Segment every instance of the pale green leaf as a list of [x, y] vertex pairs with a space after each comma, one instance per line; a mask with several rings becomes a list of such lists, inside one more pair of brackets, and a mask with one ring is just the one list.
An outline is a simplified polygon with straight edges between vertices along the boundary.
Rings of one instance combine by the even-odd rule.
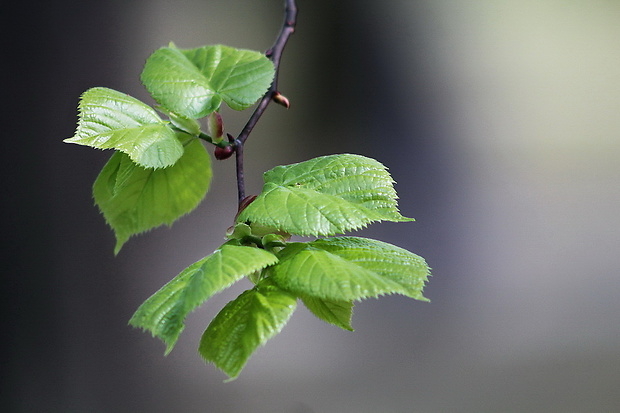
[[164, 121], [160, 118], [154, 109], [134, 98], [123, 93], [111, 89], [98, 87], [89, 89], [82, 95], [79, 106], [79, 117], [78, 126], [74, 136], [63, 142], [85, 145], [99, 149], [115, 149], [125, 153], [135, 162], [147, 168], [164, 168], [172, 165], [183, 155], [183, 147], [177, 136], [176, 132]]
[[177, 128], [193, 137], [197, 137], [201, 132], [201, 127], [199, 122], [195, 119], [186, 117], [173, 112], [163, 107], [158, 106], [158, 110], [165, 114], [169, 117], [171, 123]]
[[269, 269], [269, 275], [279, 286], [300, 296], [304, 294], [332, 301], [349, 301], [378, 296], [385, 294], [405, 292], [401, 285], [372, 271], [366, 269], [348, 260], [324, 250], [313, 247], [310, 243], [291, 243], [278, 254], [280, 262]]
[[273, 227], [281, 231], [303, 236], [312, 235], [316, 236], [331, 235], [361, 228], [375, 221], [410, 221], [414, 219], [403, 217], [399, 212], [397, 206], [397, 196], [393, 186], [394, 182], [384, 166], [375, 160], [358, 155], [344, 154], [326, 156], [295, 164], [276, 167], [264, 174], [265, 185], [261, 194], [240, 213], [237, 222], [251, 222]]
[[115, 251], [117, 253], [130, 236], [146, 231], [164, 224], [170, 225], [181, 216], [192, 211], [204, 197], [210, 185], [211, 174], [210, 158], [200, 141], [195, 140], [186, 145], [184, 154], [173, 166], [163, 169], [146, 169], [134, 164], [126, 154], [116, 152], [104, 167], [94, 184], [93, 189], [94, 198], [107, 222], [115, 232], [117, 241]]
[[354, 331], [351, 325], [351, 321], [353, 305], [353, 301], [333, 301], [307, 295], [301, 295], [300, 297], [304, 305], [318, 318], [328, 323], [332, 324], [349, 331]]
[[131, 325], [147, 330], [167, 344], [166, 354], [171, 351], [184, 328], [184, 320], [188, 314], [215, 294], [227, 288], [242, 278], [277, 262], [277, 258], [267, 251], [252, 247], [224, 245], [212, 254], [189, 266], [143, 303], [130, 320]]
[[224, 100], [232, 109], [239, 110], [249, 107], [265, 94], [271, 83], [275, 73], [273, 63], [262, 54], [258, 52], [233, 48], [220, 45], [215, 45], [186, 50], [178, 49], [174, 46], [161, 48], [153, 53], [148, 59], [141, 76], [142, 81], [149, 92], [159, 103], [172, 111], [190, 118], [201, 118], [218, 109]]
[[429, 275], [429, 269], [422, 258], [401, 248], [378, 241], [353, 237], [342, 237], [322, 239], [307, 243], [291, 243], [278, 254], [280, 262], [269, 269], [269, 275], [279, 286], [300, 296], [307, 295], [333, 301], [344, 301], [357, 300], [387, 294], [396, 293], [423, 300], [422, 290]]
[[282, 290], [274, 285], [268, 280], [263, 280], [254, 288], [243, 293], [234, 300], [228, 303], [212, 321], [202, 336], [199, 348], [199, 352], [206, 361], [213, 363], [232, 379], [237, 377], [254, 351], [275, 335], [280, 332], [296, 308], [296, 297], [290, 293]]
[[334, 237], [316, 240], [310, 243], [314, 247], [338, 256], [365, 269], [397, 282], [405, 289], [404, 295], [423, 301], [429, 301], [421, 294], [430, 274], [430, 269], [423, 258], [407, 250], [391, 244], [376, 240], [358, 237]]

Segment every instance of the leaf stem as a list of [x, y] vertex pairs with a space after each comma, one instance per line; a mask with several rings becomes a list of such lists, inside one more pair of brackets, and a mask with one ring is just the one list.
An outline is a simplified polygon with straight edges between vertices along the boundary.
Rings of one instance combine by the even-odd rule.
[[265, 52], [266, 56], [273, 62], [275, 69], [274, 79], [270, 87], [260, 101], [258, 105], [241, 132], [235, 140], [236, 162], [238, 196], [239, 206], [245, 197], [244, 171], [243, 158], [243, 147], [254, 127], [263, 114], [269, 104], [278, 92], [277, 86], [281, 56], [291, 34], [294, 32], [297, 18], [297, 8], [295, 0], [285, 0], [285, 16], [283, 24], [279, 34], [272, 47]]

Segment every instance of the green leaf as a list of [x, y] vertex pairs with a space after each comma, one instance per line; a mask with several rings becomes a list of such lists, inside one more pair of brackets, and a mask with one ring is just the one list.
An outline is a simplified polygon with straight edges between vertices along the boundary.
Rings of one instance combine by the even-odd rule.
[[63, 141], [93, 147], [99, 149], [116, 149], [127, 154], [135, 162], [147, 168], [164, 168], [172, 165], [183, 155], [183, 147], [177, 136], [176, 132], [164, 121], [160, 118], [154, 109], [132, 97], [111, 89], [98, 87], [89, 89], [82, 95], [79, 106], [79, 117], [78, 126], [74, 136]]
[[215, 294], [227, 288], [245, 276], [262, 269], [277, 262], [275, 255], [257, 248], [241, 246], [224, 245], [212, 254], [189, 266], [143, 303], [132, 317], [129, 323], [134, 326], [147, 330], [167, 344], [166, 355], [171, 351], [184, 328], [184, 320], [188, 314]]
[[194, 209], [204, 197], [209, 187], [212, 174], [209, 155], [197, 139], [188, 144], [182, 157], [171, 167], [164, 169], [146, 169], [137, 165], [125, 154], [116, 152], [104, 167], [94, 184], [93, 189], [94, 198], [107, 222], [115, 232], [117, 241], [114, 254], [119, 252], [122, 246], [131, 236], [164, 224], [170, 225], [178, 218]]
[[141, 76], [142, 81], [147, 89], [158, 102], [172, 111], [190, 118], [201, 118], [218, 109], [224, 100], [232, 109], [241, 110], [250, 106], [265, 94], [271, 83], [275, 73], [273, 63], [259, 52], [237, 49], [220, 45], [184, 50], [178, 49], [174, 46], [161, 48], [153, 53], [148, 59]]
[[333, 301], [307, 295], [301, 295], [301, 299], [305, 306], [318, 318], [328, 323], [332, 324], [349, 331], [354, 331], [351, 325], [351, 321], [353, 305], [353, 301]]
[[387, 294], [396, 293], [423, 300], [422, 290], [429, 274], [429, 269], [422, 258], [401, 248], [379, 241], [353, 237], [341, 237], [317, 240], [312, 242], [290, 244], [278, 254], [280, 262], [268, 270], [271, 278], [281, 287], [300, 296], [307, 295], [333, 301], [344, 301], [357, 300]]
[[197, 120], [180, 115], [166, 109], [166, 108], [159, 106], [157, 109], [168, 116], [172, 124], [177, 128], [185, 132], [193, 137], [197, 137], [201, 134], [200, 124]]
[[228, 303], [212, 321], [202, 336], [199, 348], [199, 352], [206, 361], [213, 363], [232, 379], [237, 377], [253, 352], [276, 334], [280, 332], [296, 308], [296, 297], [288, 292], [282, 290], [274, 285], [268, 280], [262, 280], [256, 287], [243, 293], [236, 299]]
[[376, 240], [358, 237], [335, 237], [316, 240], [310, 243], [314, 247], [323, 250], [347, 260], [365, 269], [396, 282], [404, 288], [404, 295], [418, 300], [429, 301], [421, 294], [430, 274], [430, 269], [423, 258], [407, 250], [391, 244]]
[[240, 213], [237, 222], [251, 222], [273, 227], [279, 230], [298, 235], [306, 236], [311, 235], [318, 236], [331, 235], [361, 228], [375, 221], [412, 221], [413, 219], [404, 217], [398, 212], [394, 182], [384, 166], [375, 160], [358, 155], [344, 154], [326, 156], [295, 164], [276, 167], [264, 174], [265, 185], [261, 194]]
[[341, 301], [348, 301], [377, 296], [390, 293], [404, 293], [403, 289], [398, 283], [382, 277], [330, 252], [315, 248], [309, 243], [291, 243], [278, 254], [280, 262], [269, 270], [270, 276], [279, 286], [300, 296], [304, 294], [328, 300]]

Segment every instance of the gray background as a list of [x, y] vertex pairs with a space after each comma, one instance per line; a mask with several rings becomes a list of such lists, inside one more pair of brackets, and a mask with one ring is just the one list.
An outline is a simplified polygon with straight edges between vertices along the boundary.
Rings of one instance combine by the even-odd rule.
[[[249, 285], [243, 284], [221, 294], [192, 314], [174, 352], [163, 358], [163, 343], [125, 325], [139, 304], [184, 267], [216, 249], [236, 213], [233, 161], [216, 163], [213, 188], [200, 208], [174, 225], [131, 239], [117, 258], [113, 256], [114, 238], [91, 201], [91, 185], [110, 153], [60, 143], [75, 130], [77, 97], [90, 86], [109, 86], [150, 102], [137, 77], [148, 54], [171, 40], [185, 48], [217, 43], [263, 51], [273, 43], [282, 19], [281, 1], [153, 1], [52, 1], [3, 6], [3, 205], [1, 403], [2, 412], [463, 412], [610, 412], [620, 410], [620, 285], [619, 270], [620, 146], [620, 2], [614, 0], [480, 1], [300, 1], [298, 28], [284, 54], [280, 87], [293, 103], [290, 111], [272, 105], [246, 144], [248, 192], [260, 192], [262, 172], [272, 167], [331, 153], [353, 152], [373, 157], [387, 165], [398, 183], [402, 213], [417, 218], [416, 223], [377, 224], [360, 233], [402, 246], [427, 258], [435, 273], [426, 291], [430, 304], [394, 296], [365, 301], [355, 306], [354, 334], [323, 324], [300, 307], [281, 334], [256, 353], [238, 380], [224, 385], [225, 375], [202, 362], [196, 351], [201, 332], [220, 307]], [[249, 113], [238, 114], [224, 111], [227, 130], [237, 134]]]

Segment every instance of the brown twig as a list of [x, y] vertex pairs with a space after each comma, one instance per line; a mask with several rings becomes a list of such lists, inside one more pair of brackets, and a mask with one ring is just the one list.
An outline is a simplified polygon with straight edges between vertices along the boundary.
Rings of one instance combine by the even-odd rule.
[[295, 29], [297, 14], [297, 8], [295, 0], [285, 0], [285, 16], [282, 28], [273, 46], [264, 54], [273, 62], [275, 69], [274, 79], [270, 87], [260, 101], [258, 105], [241, 132], [234, 141], [234, 145], [236, 154], [236, 165], [238, 194], [239, 206], [245, 197], [244, 171], [243, 154], [243, 147], [254, 127], [263, 114], [269, 104], [279, 92], [277, 88], [280, 62], [282, 53], [290, 36]]

